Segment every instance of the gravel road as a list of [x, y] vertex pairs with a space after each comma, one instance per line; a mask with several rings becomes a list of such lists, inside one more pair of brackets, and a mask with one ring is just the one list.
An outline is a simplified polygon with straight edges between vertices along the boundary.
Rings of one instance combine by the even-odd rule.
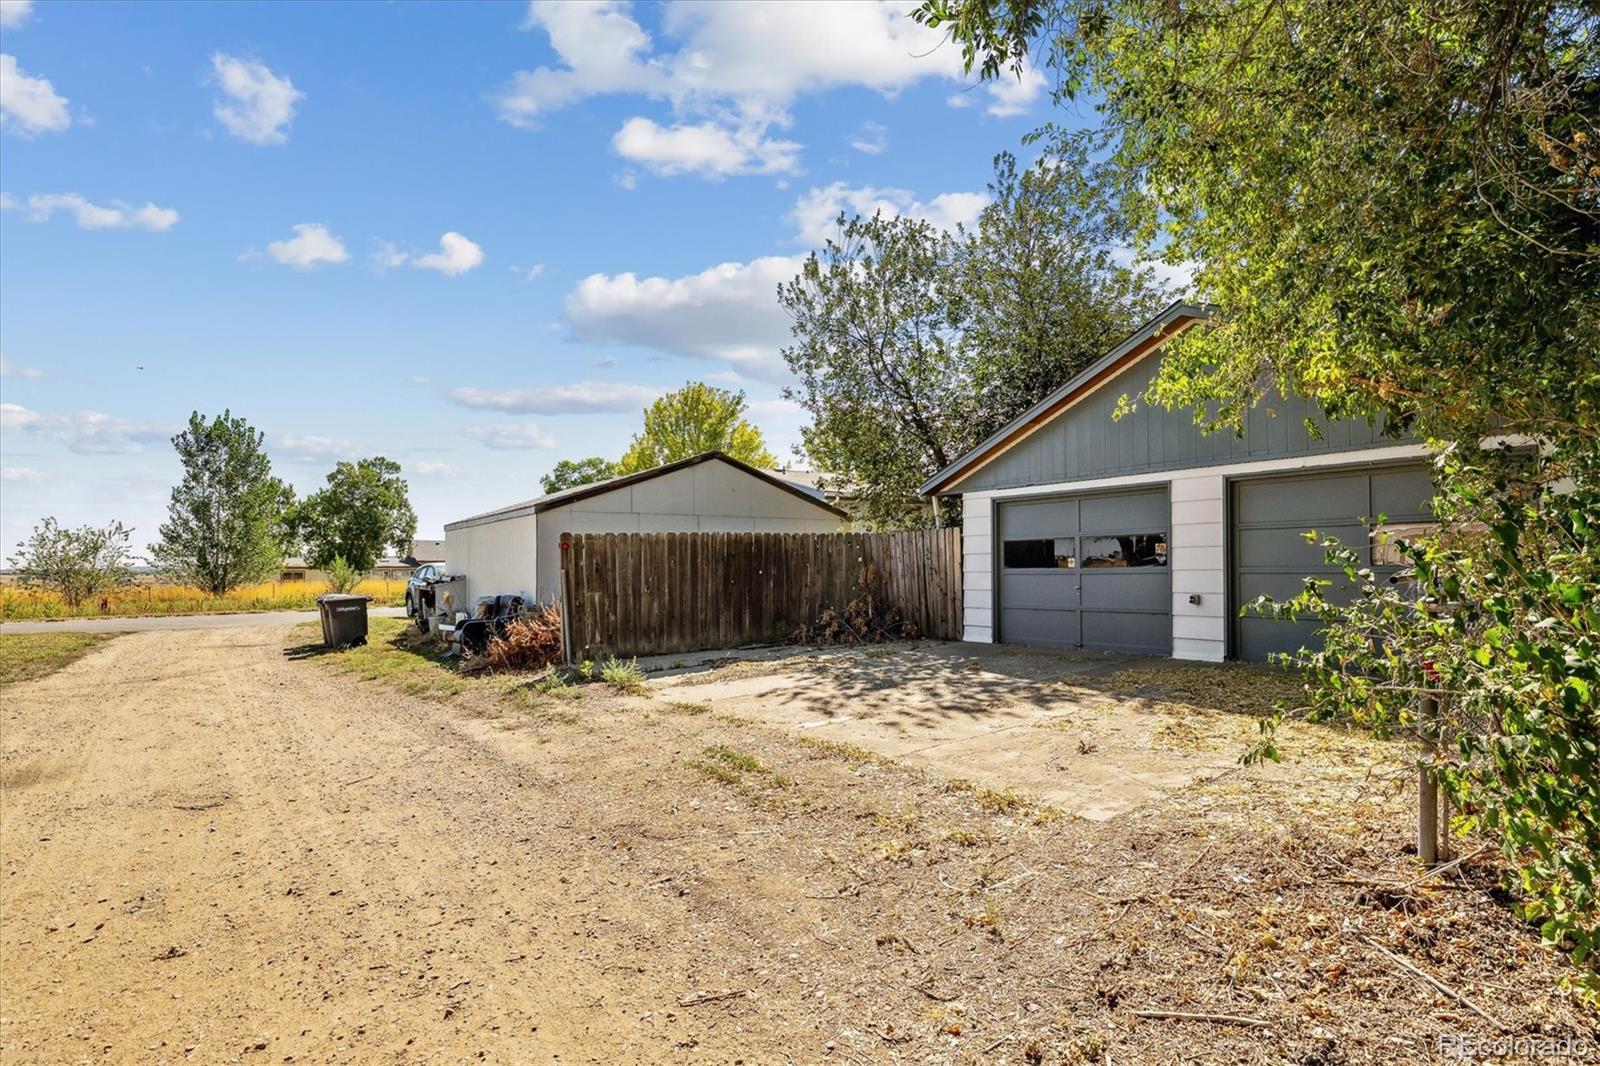
[[286, 628], [258, 626], [127, 635], [51, 677], [5, 689], [3, 707], [0, 932], [0, 1060], [41, 1062], [395, 1061], [547, 1061], [579, 1049], [601, 1060], [638, 1061], [666, 1057], [674, 1027], [648, 1018], [663, 1000], [660, 988], [642, 991], [633, 970], [605, 975], [594, 956], [632, 934], [624, 920], [586, 932], [579, 899], [594, 896], [577, 841], [542, 847], [572, 810], [564, 802], [532, 799], [541, 774], [494, 751], [438, 705], [394, 694], [376, 700], [357, 683], [285, 655]]

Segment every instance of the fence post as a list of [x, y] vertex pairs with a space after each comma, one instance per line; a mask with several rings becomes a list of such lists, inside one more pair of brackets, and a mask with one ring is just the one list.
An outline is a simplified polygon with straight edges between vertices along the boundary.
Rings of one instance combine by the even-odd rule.
[[1418, 775], [1417, 856], [1423, 864], [1430, 867], [1436, 864], [1439, 858], [1439, 792], [1437, 782], [1432, 772], [1433, 757], [1436, 750], [1434, 740], [1438, 716], [1438, 700], [1434, 694], [1422, 696], [1420, 730], [1422, 739]]

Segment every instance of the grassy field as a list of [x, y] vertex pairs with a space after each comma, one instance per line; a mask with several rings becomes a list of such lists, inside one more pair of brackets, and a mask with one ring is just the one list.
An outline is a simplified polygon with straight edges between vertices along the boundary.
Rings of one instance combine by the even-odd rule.
[[65, 632], [0, 636], [0, 685], [7, 685], [46, 676], [68, 665], [111, 637], [104, 634], [88, 634]]
[[[314, 608], [316, 597], [328, 591], [326, 584], [314, 582], [271, 582], [242, 587], [224, 595], [215, 597], [199, 589], [168, 585], [135, 585], [117, 589], [70, 609], [56, 593], [47, 590], [12, 587], [0, 588], [0, 620], [35, 620], [83, 617], [132, 617], [309, 609]], [[404, 601], [405, 581], [366, 580], [355, 591], [373, 597], [375, 606], [400, 606]]]

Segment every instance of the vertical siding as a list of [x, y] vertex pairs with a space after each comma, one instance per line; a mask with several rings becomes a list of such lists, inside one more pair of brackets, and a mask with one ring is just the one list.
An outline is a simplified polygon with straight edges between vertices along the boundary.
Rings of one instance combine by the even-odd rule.
[[[1137, 362], [1124, 373], [952, 487], [964, 492], [1042, 484], [1384, 446], [1397, 442], [1384, 434], [1382, 426], [1359, 420], [1330, 422], [1313, 403], [1300, 398], [1269, 395], [1248, 414], [1243, 435], [1225, 430], [1204, 435], [1188, 410], [1171, 411], [1140, 401], [1136, 410], [1118, 421], [1112, 417], [1122, 393], [1136, 396], [1159, 369], [1159, 349]], [[1314, 438], [1305, 425], [1309, 417], [1320, 427], [1320, 436]]]

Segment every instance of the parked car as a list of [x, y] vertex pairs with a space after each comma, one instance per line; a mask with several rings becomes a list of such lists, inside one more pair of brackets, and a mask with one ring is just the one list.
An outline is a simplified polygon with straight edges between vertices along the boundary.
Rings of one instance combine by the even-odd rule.
[[432, 583], [445, 576], [444, 568], [437, 564], [426, 564], [416, 568], [409, 577], [405, 597], [405, 609], [408, 617], [415, 617], [427, 607], [433, 607]]

